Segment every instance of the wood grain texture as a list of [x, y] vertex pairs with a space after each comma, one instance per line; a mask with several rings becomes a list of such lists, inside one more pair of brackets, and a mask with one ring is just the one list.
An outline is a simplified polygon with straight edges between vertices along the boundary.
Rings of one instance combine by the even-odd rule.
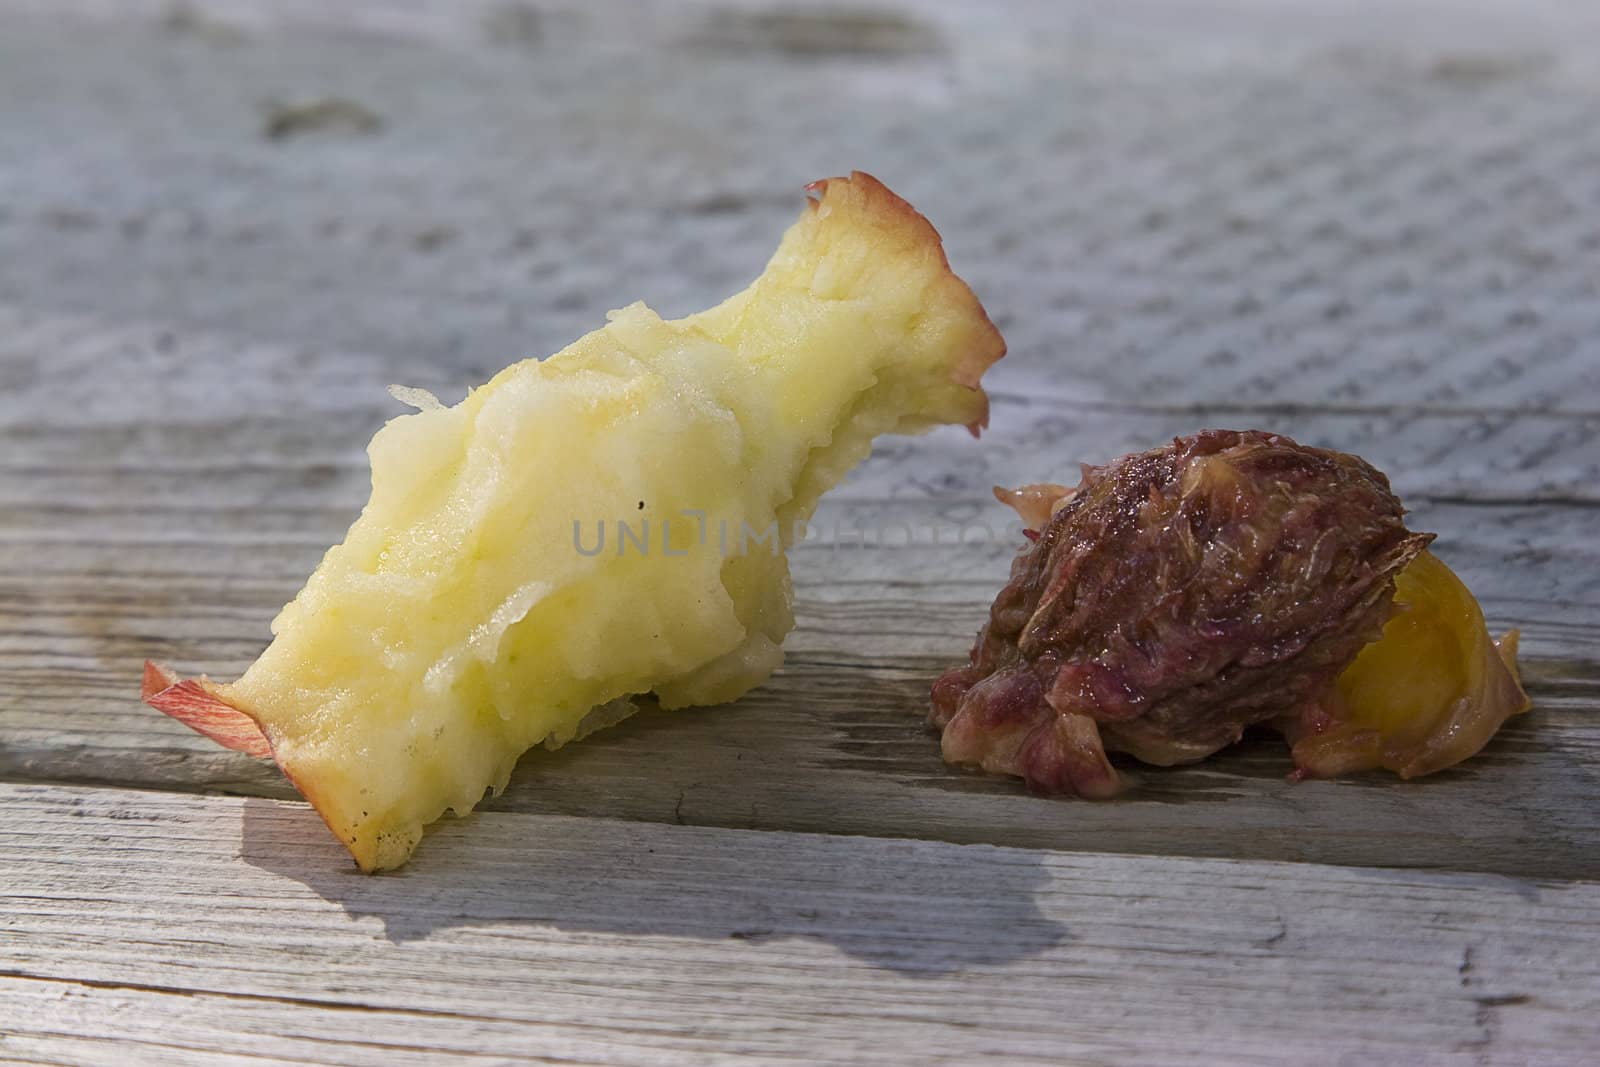
[[[1457, 532], [1442, 551], [1483, 592], [1494, 625], [1525, 627], [1528, 677], [1538, 710], [1511, 723], [1489, 749], [1460, 769], [1412, 784], [1379, 774], [1291, 786], [1282, 743], [1265, 737], [1200, 765], [1181, 769], [1132, 768], [1139, 789], [1111, 805], [1030, 797], [1016, 783], [948, 769], [923, 724], [928, 686], [942, 667], [961, 661], [1014, 552], [997, 505], [914, 499], [829, 504], [817, 517], [821, 540], [795, 553], [798, 627], [787, 644], [788, 666], [768, 684], [731, 707], [647, 714], [559, 753], [532, 753], [492, 808], [746, 828], [843, 832], [1041, 847], [1460, 869], [1555, 877], [1600, 877], [1600, 813], [1592, 803], [1600, 738], [1600, 667], [1586, 657], [1596, 633], [1595, 572], [1580, 510], [1537, 506], [1495, 509], [1440, 504], [1417, 512], [1421, 527]], [[26, 573], [21, 556], [1, 578], [15, 594], [0, 621], [0, 774], [16, 779], [88, 781], [288, 797], [294, 794], [269, 764], [226, 752], [137, 703], [138, 669], [146, 656], [233, 678], [260, 652], [271, 616], [293, 593], [345, 516], [315, 484], [301, 490], [325, 503], [309, 510], [276, 504], [269, 524], [242, 523], [247, 509], [186, 508], [201, 528], [170, 531], [164, 512], [126, 504], [140, 480], [119, 496], [109, 475], [80, 512], [58, 511], [63, 526], [84, 531], [80, 544], [60, 529], [51, 543], [55, 566]], [[218, 494], [264, 495], [267, 476], [242, 467], [207, 482]], [[1520, 569], [1506, 566], [1527, 543], [1544, 546]], [[882, 531], [878, 548], [857, 545], [855, 531]], [[96, 530], [118, 531], [114, 550]]]
[[[1128, 766], [1137, 788], [1113, 804], [1031, 797], [1015, 782], [957, 771], [940, 762], [936, 739], [922, 726], [927, 685], [940, 664], [912, 668], [794, 658], [774, 680], [731, 707], [647, 713], [558, 753], [536, 750], [525, 757], [505, 794], [485, 801], [487, 809], [622, 818], [694, 825], [855, 833], [1022, 846], [1485, 871], [1545, 877], [1600, 878], [1595, 768], [1600, 741], [1591, 682], [1570, 698], [1555, 683], [1534, 687], [1539, 710], [1511, 724], [1485, 751], [1461, 768], [1410, 784], [1377, 774], [1291, 785], [1283, 743], [1263, 736], [1195, 767], [1169, 770]], [[270, 764], [228, 753], [134, 706], [109, 716], [102, 732], [81, 724], [74, 742], [15, 703], [1, 772], [11, 779], [109, 782], [282, 797], [294, 794]], [[113, 708], [131, 699], [113, 688], [97, 703]]]
[[[164, 1], [5, 2], [0, 8], [101, 9], [102, 20], [9, 16], [0, 44], [0, 96], [11, 103], [0, 152], [7, 183], [0, 233], [0, 304], [274, 342], [291, 352], [364, 352], [455, 396], [515, 357], [555, 350], [618, 303], [641, 297], [674, 315], [709, 305], [752, 278], [808, 179], [858, 167], [872, 170], [928, 213], [1013, 346], [992, 386], [1025, 397], [1046, 377], [1128, 405], [1282, 410], [1526, 412], [1592, 420], [1600, 405], [1593, 205], [1597, 156], [1584, 5], [1534, 18], [1523, 3], [1490, 0], [1444, 18], [1367, 17], [1327, 0], [1268, 17], [1260, 0], [1210, 0], [1216, 11], [1146, 0], [1126, 15], [1092, 6], [938, 0], [901, 16], [901, 40], [935, 42], [895, 58], [852, 51], [851, 12], [809, 2], [810, 19], [752, 19], [753, 3], [572, 5], [486, 0], [461, 5], [190, 2], [198, 18], [163, 21]], [[338, 128], [282, 140], [263, 134], [268, 102], [326, 96], [352, 100], [385, 120], [375, 133]], [[788, 46], [797, 25], [832, 46], [807, 53]], [[1577, 451], [1542, 474], [1593, 469]], [[506, 33], [507, 13], [521, 11], [529, 30]]]
[[142, 1056], [270, 1053], [320, 1063], [411, 1062], [396, 1055], [486, 1052], [589, 1063], [970, 1062], [983, 1054], [1018, 1063], [1190, 1063], [1317, 1063], [1374, 1057], [1415, 1063], [1582, 1062], [1600, 1036], [1600, 885], [1260, 863], [1138, 858], [495, 814], [442, 826], [401, 874], [360, 877], [304, 805], [155, 793], [0, 786], [1, 1004], [5, 1054], [112, 1063], [110, 1039]]
[[[1588, 1063], [1599, 1044], [1600, 716], [1600, 305], [1595, 10], [1554, 0], [1132, 3], [1107, 5], [936, 0], [894, 10], [826, 3], [303, 0], [0, 0], [0, 783], [0, 972], [0, 1063], [813, 1063]], [[713, 302], [754, 276], [812, 177], [867, 167], [927, 211], [1012, 345], [990, 377], [992, 431], [887, 441], [818, 514], [824, 540], [794, 553], [798, 620], [784, 671], [735, 706], [641, 717], [562, 752], [530, 754], [490, 812], [437, 828], [402, 874], [362, 880], [301, 804], [268, 766], [218, 749], [135, 702], [144, 657], [233, 677], [265, 644], [267, 623], [366, 499], [365, 441], [395, 408], [383, 387], [400, 381], [456, 398], [513, 358], [555, 350], [634, 297], [677, 315]], [[1013, 552], [988, 486], [1049, 479], [1206, 425], [1262, 427], [1378, 463], [1501, 628], [1519, 625], [1535, 708], [1462, 769], [1409, 785], [1380, 776], [1289, 786], [1280, 745], [1257, 739], [1193, 769], [1138, 769], [1139, 790], [1111, 805], [1044, 800], [943, 766], [921, 722], [929, 680], [963, 655]], [[347, 100], [377, 121], [272, 133], [280, 103]], [[829, 547], [876, 528], [885, 545]]]
[[[1309, 413], [1283, 420], [1308, 440], [1391, 449], [1398, 476], [1431, 488], [1408, 494], [1414, 527], [1440, 533], [1439, 550], [1480, 595], [1495, 628], [1519, 627], [1537, 712], [1512, 723], [1486, 753], [1452, 773], [1405, 786], [1384, 775], [1290, 786], [1282, 744], [1264, 738], [1191, 769], [1134, 769], [1141, 788], [1113, 805], [1029, 798], [1017, 784], [945, 768], [922, 722], [931, 678], [963, 657], [1018, 544], [1008, 511], [981, 495], [992, 483], [1070, 477], [1079, 460], [1099, 461], [1189, 427], [1197, 416], [1124, 412], [1085, 403], [1061, 412], [1044, 382], [995, 407], [995, 431], [979, 443], [959, 433], [885, 442], [873, 460], [817, 513], [814, 541], [794, 552], [798, 627], [787, 643], [789, 667], [734, 707], [645, 716], [564, 752], [531, 754], [494, 809], [744, 828], [841, 832], [1039, 847], [1469, 870], [1554, 877], [1600, 877], [1600, 812], [1592, 803], [1599, 720], [1600, 567], [1587, 497], [1463, 499], [1439, 457], [1473, 451], [1487, 464], [1520, 438], [1459, 436], [1449, 420], [1348, 417]], [[222, 337], [12, 312], [0, 348], [34, 370], [33, 384], [0, 399], [9, 448], [0, 461], [0, 775], [18, 780], [62, 780], [293, 797], [271, 766], [226, 752], [137, 703], [139, 668], [146, 657], [231, 679], [265, 646], [268, 624], [366, 498], [365, 435], [398, 408], [382, 395], [383, 363], [357, 354], [303, 354], [259, 342], [237, 349]], [[42, 400], [65, 391], [76, 403], [51, 409]], [[1511, 426], [1552, 416], [1510, 415]], [[1403, 423], [1411, 439], [1384, 430]]]

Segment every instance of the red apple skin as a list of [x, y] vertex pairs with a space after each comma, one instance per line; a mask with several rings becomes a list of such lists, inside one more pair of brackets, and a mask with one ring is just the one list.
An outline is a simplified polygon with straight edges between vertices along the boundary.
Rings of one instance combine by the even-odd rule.
[[271, 758], [273, 754], [268, 738], [251, 716], [215, 695], [207, 679], [182, 679], [169, 669], [146, 660], [142, 685], [142, 698], [144, 702], [231, 750], [262, 758]]
[[806, 185], [808, 211], [820, 211], [825, 197], [834, 197], [839, 207], [850, 201], [871, 206], [863, 211], [891, 234], [894, 241], [923, 246], [938, 256], [942, 274], [941, 291], [944, 301], [961, 306], [982, 323], [983, 338], [953, 370], [952, 378], [956, 383], [977, 393], [981, 403], [977, 417], [965, 426], [975, 439], [988, 425], [990, 404], [980, 382], [984, 372], [1006, 354], [1006, 343], [975, 294], [952, 270], [941, 237], [930, 221], [908, 202], [866, 171], [853, 170], [849, 176], [820, 179]]
[[312, 806], [328, 827], [346, 846], [363, 871], [371, 874], [375, 869], [376, 856], [340, 836], [326, 812], [318, 790], [301, 776], [297, 777], [275, 752], [269, 737], [250, 713], [228, 702], [220, 694], [220, 687], [203, 677], [184, 679], [168, 668], [152, 661], [146, 661], [142, 681], [142, 698], [144, 702], [226, 748], [255, 757], [272, 759], [291, 784]]

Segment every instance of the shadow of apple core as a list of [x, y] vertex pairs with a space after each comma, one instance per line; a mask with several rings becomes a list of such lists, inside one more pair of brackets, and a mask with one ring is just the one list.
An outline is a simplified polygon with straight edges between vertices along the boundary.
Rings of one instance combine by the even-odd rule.
[[[909, 976], [940, 977], [980, 967], [999, 967], [1036, 955], [1072, 938], [1064, 927], [1040, 914], [1034, 895], [1049, 879], [1039, 860], [1025, 851], [921, 841], [714, 829], [588, 818], [487, 813], [435, 823], [406, 867], [377, 875], [363, 875], [308, 806], [254, 798], [243, 801], [241, 859], [260, 869], [301, 883], [354, 918], [377, 916], [390, 942], [415, 941], [452, 927], [541, 926], [562, 930], [717, 940], [819, 939], [870, 965]], [[973, 928], [991, 932], [975, 940]]]

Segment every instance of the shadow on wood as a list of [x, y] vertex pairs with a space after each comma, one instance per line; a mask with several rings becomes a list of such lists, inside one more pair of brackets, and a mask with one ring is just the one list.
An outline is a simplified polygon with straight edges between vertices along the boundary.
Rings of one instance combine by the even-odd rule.
[[[522, 924], [582, 931], [705, 940], [819, 939], [870, 965], [914, 977], [936, 977], [1028, 959], [1072, 938], [1066, 928], [1042, 915], [1033, 897], [1050, 879], [1039, 856], [977, 845], [973, 863], [951, 865], [949, 846], [916, 841], [787, 834], [780, 849], [771, 833], [664, 829], [658, 825], [490, 813], [434, 824], [409, 866], [378, 876], [362, 875], [308, 807], [249, 798], [242, 803], [241, 859], [255, 867], [300, 882], [353, 917], [378, 916], [391, 943], [420, 940], [443, 928]], [[962, 914], [966, 937], [949, 928], [952, 914]], [[974, 928], [993, 932], [980, 942], [969, 936]]]

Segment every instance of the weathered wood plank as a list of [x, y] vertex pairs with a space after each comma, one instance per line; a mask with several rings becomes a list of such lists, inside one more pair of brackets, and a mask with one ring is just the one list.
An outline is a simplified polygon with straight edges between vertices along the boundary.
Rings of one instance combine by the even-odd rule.
[[[737, 708], [640, 721], [561, 755], [533, 755], [498, 807], [754, 828], [829, 830], [1021, 845], [1595, 876], [1600, 817], [1586, 799], [1597, 741], [1595, 641], [1600, 634], [1600, 564], [1592, 541], [1587, 416], [1565, 412], [1277, 411], [1272, 424], [1308, 440], [1364, 451], [1395, 472], [1420, 528], [1441, 532], [1441, 550], [1480, 594], [1496, 627], [1521, 626], [1539, 708], [1463, 771], [1408, 787], [1378, 778], [1289, 788], [1280, 749], [1263, 742], [1191, 770], [1144, 772], [1145, 788], [1122, 804], [1095, 806], [1029, 799], [1013, 785], [944, 769], [920, 724], [926, 687], [939, 668], [961, 658], [1014, 552], [1003, 509], [979, 496], [993, 483], [1068, 476], [1078, 460], [1099, 461], [1197, 425], [1212, 409], [1161, 411], [1064, 391], [1037, 374], [1037, 388], [997, 395], [993, 432], [977, 444], [959, 433], [888, 443], [818, 515], [819, 542], [794, 555], [800, 625], [790, 641], [791, 668]], [[376, 357], [232, 342], [225, 336], [1, 309], [0, 345], [22, 384], [0, 404], [0, 775], [290, 795], [275, 774], [156, 717], [133, 701], [140, 661], [149, 656], [231, 678], [261, 649], [268, 621], [358, 509], [366, 493], [365, 436], [395, 410], [380, 391], [393, 366]], [[855, 532], [878, 531], [885, 548], [854, 548]], [[407, 366], [396, 376], [438, 386], [425, 368]], [[1519, 503], [1552, 492], [1565, 503]], [[207, 368], [228, 368], [226, 389]]]
[[[1580, 46], [1595, 18], [1580, 5], [1488, 3], [1441, 18], [1360, 18], [1330, 2], [1269, 15], [1264, 4], [1216, 2], [1206, 17], [1158, 2], [1143, 17], [1033, 4], [936, 3], [889, 19], [892, 62], [851, 33], [851, 14], [812, 4], [813, 48], [795, 47], [793, 23], [749, 17], [750, 3], [588, 5], [493, 2], [440, 6], [193, 3], [204, 18], [162, 20], [167, 4], [73, 3], [110, 13], [98, 23], [18, 16], [8, 0], [0, 46], [0, 96], [10, 104], [0, 150], [7, 200], [0, 221], [0, 302], [359, 351], [430, 369], [424, 385], [472, 385], [513, 356], [553, 350], [616, 303], [642, 296], [678, 313], [720, 298], [755, 272], [806, 179], [858, 165], [873, 169], [927, 210], [1012, 340], [1013, 354], [995, 388], [1025, 396], [1040, 375], [1124, 402], [1597, 411], [1592, 60]], [[263, 134], [266, 101], [327, 95], [352, 99], [382, 117], [384, 128], [276, 140]]]
[[[981, 446], [951, 434], [882, 448], [830, 513], [861, 522], [972, 519], [987, 484], [1044, 478], [1208, 424], [1258, 425], [1365, 454], [1386, 469], [1501, 625], [1524, 625], [1538, 707], [1464, 770], [1406, 787], [1374, 778], [1288, 787], [1279, 753], [1261, 742], [1189, 771], [1145, 772], [1142, 791], [1112, 806], [1043, 801], [943, 768], [918, 722], [928, 678], [961, 653], [1004, 569], [1009, 545], [798, 553], [801, 624], [784, 674], [731, 709], [642, 717], [584, 745], [527, 760], [497, 813], [440, 829], [401, 877], [355, 879], [305, 809], [258, 801], [0, 788], [0, 1061], [365, 1062], [542, 1055], [578, 1062], [1058, 1061], [1581, 1062], [1596, 1043], [1596, 887], [1472, 877], [964, 848], [647, 824], [827, 831], [1071, 849], [1447, 867], [1549, 878], [1596, 877], [1600, 571], [1592, 541], [1600, 440], [1593, 99], [1592, 13], [1540, 0], [1400, 19], [1243, 0], [1113, 11], [942, 1], [888, 20], [864, 49], [858, 14], [823, 4], [793, 25], [736, 0], [673, 7], [481, 1], [454, 5], [0, 0], [0, 770], [1, 774], [281, 794], [282, 783], [133, 704], [137, 662], [147, 654], [231, 675], [259, 649], [266, 621], [362, 502], [365, 443], [395, 379], [457, 395], [512, 357], [554, 349], [636, 294], [677, 313], [716, 299], [754, 273], [808, 177], [866, 165], [927, 209], [1013, 343], [993, 378], [995, 427]], [[264, 137], [267, 101], [326, 94], [350, 98], [380, 116], [381, 131]]]
[[[798, 627], [788, 643], [790, 664], [774, 681], [730, 708], [646, 716], [560, 753], [530, 754], [498, 809], [763, 829], [831, 831], [1029, 846], [1479, 870], [1556, 877], [1600, 877], [1600, 813], [1591, 802], [1600, 736], [1600, 668], [1591, 657], [1600, 624], [1600, 578], [1583, 508], [1431, 506], [1418, 510], [1416, 525], [1446, 532], [1444, 554], [1481, 590], [1494, 625], [1526, 627], [1529, 680], [1538, 706], [1465, 768], [1407, 785], [1385, 776], [1290, 786], [1283, 746], [1267, 738], [1189, 769], [1137, 769], [1141, 789], [1112, 805], [1029, 798], [1016, 784], [947, 769], [922, 724], [928, 684], [941, 668], [962, 659], [1015, 550], [1001, 535], [1002, 508], [971, 502], [906, 499], [827, 504], [816, 523], [825, 540], [795, 552]], [[258, 497], [289, 512], [252, 525], [247, 512], [185, 505], [186, 529], [172, 530], [161, 510], [126, 503], [160, 486], [138, 482], [119, 496], [73, 495], [52, 537], [33, 504], [0, 550], [0, 775], [33, 780], [56, 779], [292, 796], [273, 768], [218, 748], [135, 702], [140, 665], [147, 656], [232, 678], [261, 650], [269, 621], [347, 518], [317, 484], [278, 495], [253, 467], [206, 479], [228, 501]], [[888, 547], [858, 548], [850, 533], [876, 529]], [[993, 521], [993, 539], [972, 523]]]
[[[178, 989], [153, 989], [121, 984], [89, 984], [68, 980], [0, 979], [0, 1063], [73, 1067], [117, 1067], [148, 1062], [182, 1065], [256, 1065], [274, 1063], [424, 1067], [447, 1059], [451, 1062], [600, 1064], [629, 1061], [600, 1051], [586, 1055], [565, 1051], [559, 1059], [529, 1052], [541, 1042], [542, 1028], [514, 1022], [421, 1011], [365, 1009], [285, 998], [210, 994]], [[598, 1048], [605, 1043], [579, 1034], [562, 1043], [570, 1048]], [[698, 1062], [652, 1051], [653, 1063]]]
[[[0, 303], [0, 369], [11, 387], [0, 394], [0, 508], [94, 503], [200, 508], [259, 507], [268, 495], [287, 506], [316, 502], [354, 509], [366, 483], [364, 445], [382, 422], [406, 410], [384, 392], [395, 381], [431, 388], [454, 401], [514, 355], [469, 376], [421, 358], [247, 341], [221, 334], [25, 311]], [[991, 428], [980, 443], [953, 429], [915, 440], [887, 439], [840, 492], [859, 497], [979, 497], [993, 485], [1063, 479], [1081, 463], [1098, 463], [1209, 426], [1269, 429], [1364, 456], [1390, 474], [1398, 492], [1414, 503], [1436, 500], [1600, 504], [1600, 390], [1572, 376], [1564, 401], [1591, 400], [1584, 408], [1533, 408], [1506, 389], [1475, 405], [1396, 397], [1375, 402], [1342, 402], [1328, 395], [1311, 402], [1256, 402], [1244, 395], [1125, 398], [1089, 379], [1090, 370], [1009, 357], [991, 371]], [[603, 321], [598, 310], [550, 347], [550, 351]], [[1298, 377], [1274, 360], [1262, 364], [1261, 373]]]
[[[1542, 877], [1600, 878], [1600, 821], [1594, 806], [1600, 730], [1591, 683], [1580, 703], [1560, 696], [1556, 685], [1535, 688], [1540, 710], [1510, 725], [1485, 751], [1464, 767], [1413, 784], [1374, 774], [1339, 781], [1289, 784], [1282, 743], [1262, 737], [1189, 769], [1128, 768], [1139, 787], [1113, 804], [1031, 797], [1014, 782], [955, 771], [939, 761], [936, 740], [920, 725], [931, 672], [797, 660], [764, 687], [733, 706], [672, 713], [650, 712], [558, 753], [535, 751], [524, 759], [505, 794], [484, 802], [489, 810], [609, 817], [704, 826], [847, 833], [1155, 855], [1209, 856], [1494, 872]], [[129, 694], [109, 692], [95, 701], [102, 708], [125, 702], [100, 730], [13, 727], [0, 762], [0, 775], [16, 780], [94, 781], [290, 798], [292, 791], [272, 767], [197, 741], [133, 706]]]
[[[1007, 546], [798, 554], [801, 620], [786, 672], [734, 708], [637, 720], [572, 750], [528, 759], [496, 813], [439, 829], [403, 876], [358, 880], [302, 806], [137, 794], [0, 789], [0, 1061], [402, 1063], [474, 1055], [604, 1063], [857, 1061], [1169, 1062], [1403, 1059], [1407, 1062], [1580, 1062], [1596, 1042], [1595, 887], [1419, 874], [997, 850], [653, 825], [812, 830], [1137, 853], [1235, 856], [1597, 878], [1597, 567], [1590, 539], [1600, 422], [1594, 275], [1592, 101], [1567, 66], [1506, 60], [1525, 37], [1449, 28], [1498, 49], [1472, 77], [1432, 39], [1412, 58], [1249, 60], [1219, 83], [1204, 47], [1091, 15], [1009, 24], [953, 3], [909, 16], [899, 73], [868, 73], [842, 49], [822, 80], [759, 20], [637, 25], [650, 45], [595, 74], [603, 16], [539, 5], [286, 5], [289, 15], [206, 1], [178, 19], [156, 4], [114, 9], [101, 30], [14, 19], [0, 28], [0, 185], [0, 633], [0, 774], [282, 794], [282, 783], [132, 704], [136, 662], [150, 654], [231, 675], [260, 647], [265, 621], [361, 503], [363, 444], [391, 379], [457, 393], [511, 356], [555, 347], [633, 294], [682, 312], [751, 274], [793, 205], [770, 191], [852, 164], [874, 167], [929, 209], [1014, 343], [995, 380], [995, 430], [981, 447], [952, 436], [885, 448], [842, 495], [853, 519], [970, 517], [987, 483], [1044, 477], [1209, 423], [1262, 425], [1365, 454], [1387, 468], [1501, 624], [1524, 624], [1539, 707], [1463, 771], [1403, 788], [1376, 778], [1288, 787], [1280, 755], [1262, 742], [1190, 771], [1145, 772], [1142, 791], [1113, 806], [1043, 801], [942, 767], [918, 722], [928, 677], [959, 654], [1004, 569]], [[266, 97], [344, 93], [377, 110], [387, 128], [357, 147], [333, 136], [270, 144], [259, 132]], [[551, 87], [601, 86], [576, 102]], [[453, 87], [419, 103], [413, 85]]]
[[[944, 769], [920, 724], [926, 687], [939, 668], [960, 659], [1015, 551], [1003, 508], [972, 496], [994, 481], [1056, 476], [1071, 463], [1041, 463], [1041, 453], [1097, 460], [1160, 438], [1135, 417], [1083, 409], [1070, 419], [1041, 413], [1032, 399], [1014, 414], [1022, 429], [975, 444], [960, 434], [890, 445], [817, 516], [821, 541], [795, 553], [799, 621], [786, 674], [734, 709], [644, 720], [558, 756], [534, 755], [500, 807], [757, 828], [831, 830], [1024, 845], [1463, 868], [1564, 876], [1594, 875], [1600, 818], [1585, 801], [1584, 771], [1596, 748], [1594, 640], [1600, 632], [1600, 579], [1587, 506], [1417, 503], [1415, 525], [1442, 532], [1442, 552], [1482, 595], [1495, 626], [1522, 625], [1540, 712], [1517, 723], [1473, 766], [1441, 780], [1390, 790], [1382, 779], [1288, 788], [1280, 751], [1264, 743], [1190, 770], [1147, 773], [1144, 791], [1115, 806], [1091, 806], [1029, 799], [1012, 785]], [[260, 651], [269, 621], [365, 498], [364, 435], [392, 409], [373, 404], [384, 368], [369, 360], [301, 359], [278, 346], [253, 345], [226, 391], [177, 375], [182, 367], [230, 364], [226, 342], [45, 315], [4, 336], [38, 373], [37, 390], [74, 390], [104, 363], [116, 387], [77, 393], [80, 403], [42, 413], [21, 394], [0, 397], [8, 447], [0, 463], [0, 775], [290, 795], [275, 773], [157, 717], [134, 701], [140, 662], [148, 656], [231, 678]], [[292, 366], [305, 366], [292, 395], [276, 384]], [[1227, 799], [1226, 820], [1211, 806], [1183, 801]], [[288, 402], [293, 413], [260, 414]]]
[[1118, 857], [494, 814], [441, 827], [399, 875], [360, 877], [304, 805], [132, 792], [0, 786], [0, 895], [4, 895], [0, 1003], [18, 1009], [4, 1043], [28, 1057], [96, 1060], [81, 1042], [114, 1037], [146, 1052], [254, 1054], [336, 1063], [388, 1062], [390, 1043], [427, 1051], [518, 1054], [601, 1063], [966, 1062], [987, 1054], [1012, 1062], [1191, 1063], [1196, 1055], [1237, 1064], [1379, 1059], [1420, 1063], [1583, 1062], [1600, 1033], [1600, 885], [1241, 862]]
[[[135, 474], [96, 473], [96, 491], [75, 497], [67, 477], [58, 503], [36, 498], [0, 513], [0, 574], [19, 627], [36, 613], [81, 615], [84, 627], [100, 616], [124, 638], [145, 640], [144, 652], [174, 653], [150, 644], [204, 632], [182, 617], [187, 611], [232, 624], [210, 632], [219, 640], [263, 641], [271, 615], [296, 592], [328, 546], [341, 538], [365, 497], [364, 486], [329, 491], [317, 466], [281, 476], [242, 466], [224, 468], [191, 489], [172, 475], [146, 480]], [[801, 598], [838, 599], [871, 611], [880, 586], [903, 589], [884, 610], [904, 616], [894, 631], [914, 630], [928, 641], [882, 651], [944, 653], [940, 639], [975, 630], [1020, 541], [1012, 514], [991, 499], [918, 497], [861, 499], [848, 490], [823, 502], [804, 543], [791, 556]], [[1600, 617], [1600, 550], [1589, 536], [1596, 511], [1582, 506], [1539, 504], [1481, 505], [1420, 501], [1411, 503], [1410, 526], [1438, 534], [1435, 550], [1461, 574], [1485, 605], [1492, 626], [1524, 628], [1528, 657], [1593, 660]], [[925, 619], [904, 611], [907, 600], [927, 601], [937, 614]], [[954, 620], [938, 612], [950, 606], [967, 613]]]

